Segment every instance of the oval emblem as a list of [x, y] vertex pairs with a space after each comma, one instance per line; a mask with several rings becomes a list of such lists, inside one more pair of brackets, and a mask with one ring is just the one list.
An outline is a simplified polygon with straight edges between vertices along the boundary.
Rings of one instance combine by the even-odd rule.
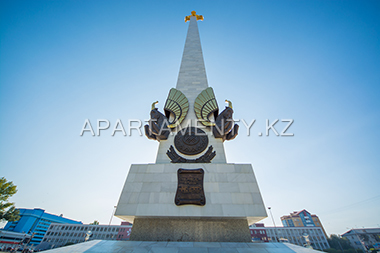
[[187, 155], [195, 155], [200, 153], [206, 149], [208, 145], [208, 137], [207, 135], [202, 129], [193, 127], [189, 127], [184, 130], [178, 132], [175, 137], [174, 142], [176, 149], [180, 152]]

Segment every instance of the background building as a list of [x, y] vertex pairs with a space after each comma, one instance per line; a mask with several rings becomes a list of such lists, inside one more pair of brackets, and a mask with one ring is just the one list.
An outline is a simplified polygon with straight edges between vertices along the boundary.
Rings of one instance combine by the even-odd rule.
[[129, 240], [130, 235], [132, 226], [132, 223], [126, 222], [121, 222], [121, 226], [117, 235], [117, 239], [115, 240]]
[[132, 228], [132, 224], [127, 222], [122, 222], [122, 225], [100, 225], [78, 224], [51, 224], [40, 245], [36, 248], [41, 250], [60, 247], [69, 244], [74, 244], [84, 242], [87, 234], [91, 235], [88, 240], [100, 239], [98, 240], [129, 240], [129, 236]]
[[330, 248], [326, 237], [321, 227], [266, 227], [262, 224], [255, 224], [250, 226], [250, 230], [253, 241], [259, 241], [259, 239], [264, 242], [287, 242], [301, 246], [306, 246], [310, 241], [310, 244], [313, 248], [318, 250], [322, 250]]
[[313, 214], [311, 214], [306, 210], [305, 209], [301, 211], [295, 211], [289, 215], [285, 215], [281, 217], [281, 220], [284, 227], [321, 227], [322, 231], [327, 238], [327, 235], [322, 225], [322, 224], [317, 215]]
[[69, 219], [63, 217], [63, 215], [58, 216], [53, 214], [47, 213], [42, 209], [37, 208], [33, 209], [25, 209], [22, 208], [18, 209], [20, 212], [20, 219], [15, 222], [8, 222], [4, 228], [4, 230], [22, 233], [25, 233], [33, 236], [29, 244], [38, 245], [41, 241], [48, 229], [51, 223], [61, 223], [82, 224], [82, 222]]
[[2, 249], [4, 250], [9, 247], [21, 247], [22, 243], [29, 240], [31, 237], [32, 236], [25, 233], [23, 233], [13, 232], [4, 230], [0, 230], [0, 250]]
[[341, 235], [343, 238], [347, 238], [349, 241], [352, 247], [363, 250], [365, 248], [364, 247], [368, 249], [372, 247], [376, 248], [379, 246], [380, 240], [380, 228], [364, 228], [362, 229], [352, 229], [348, 231]]
[[253, 241], [258, 241], [269, 242], [266, 231], [265, 227], [263, 223], [257, 223], [255, 224], [254, 224], [249, 227], [250, 229], [250, 233]]

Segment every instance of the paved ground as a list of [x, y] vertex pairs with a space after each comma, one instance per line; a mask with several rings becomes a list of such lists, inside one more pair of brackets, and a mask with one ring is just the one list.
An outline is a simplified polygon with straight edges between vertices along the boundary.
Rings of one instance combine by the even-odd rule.
[[165, 242], [133, 241], [116, 241], [94, 240], [87, 242], [73, 245], [46, 251], [46, 253], [95, 253], [109, 252], [154, 253], [295, 253], [316, 253], [321, 251], [312, 250], [288, 243], [234, 243], [228, 242], [224, 243], [214, 242]]

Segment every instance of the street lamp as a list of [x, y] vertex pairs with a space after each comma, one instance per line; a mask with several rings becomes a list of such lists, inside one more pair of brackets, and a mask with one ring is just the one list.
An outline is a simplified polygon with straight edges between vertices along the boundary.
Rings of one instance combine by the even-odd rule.
[[275, 230], [275, 234], [276, 242], [278, 242], [277, 235], [277, 230], [274, 219], [273, 220], [272, 210], [271, 212], [271, 207], [268, 207], [268, 208], [270, 212], [273, 223]]
[[115, 211], [117, 207], [118, 206], [114, 206], [114, 208], [112, 212], [112, 214], [110, 220], [109, 225], [111, 225], [112, 219], [115, 213]]
[[[356, 229], [355, 231], [353, 227], [351, 230], [352, 231], [353, 231], [359, 241], [359, 242], [363, 248], [365, 253], [366, 251], [367, 253], [367, 250], [365, 246], [365, 242], [362, 242], [362, 241], [356, 231]], [[349, 229], [348, 227], [347, 229]]]
[[338, 242], [342, 252], [343, 252], [343, 249], [341, 245], [340, 240], [342, 238], [338, 233]]

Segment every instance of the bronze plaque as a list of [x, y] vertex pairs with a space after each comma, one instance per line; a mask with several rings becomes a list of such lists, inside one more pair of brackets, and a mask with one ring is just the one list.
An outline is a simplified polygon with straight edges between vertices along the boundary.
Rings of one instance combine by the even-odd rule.
[[189, 127], [184, 130], [179, 131], [176, 135], [174, 139], [174, 144], [178, 151], [184, 154], [189, 155], [196, 155], [200, 153], [206, 149], [208, 145], [208, 137], [207, 135], [202, 129], [193, 127]]
[[177, 206], [182, 205], [191, 204], [196, 205], [200, 205], [202, 206], [206, 204], [206, 202], [203, 185], [204, 175], [204, 170], [200, 168], [201, 169], [178, 169], [177, 173], [178, 179], [178, 185], [176, 194], [175, 199], [175, 203]]

